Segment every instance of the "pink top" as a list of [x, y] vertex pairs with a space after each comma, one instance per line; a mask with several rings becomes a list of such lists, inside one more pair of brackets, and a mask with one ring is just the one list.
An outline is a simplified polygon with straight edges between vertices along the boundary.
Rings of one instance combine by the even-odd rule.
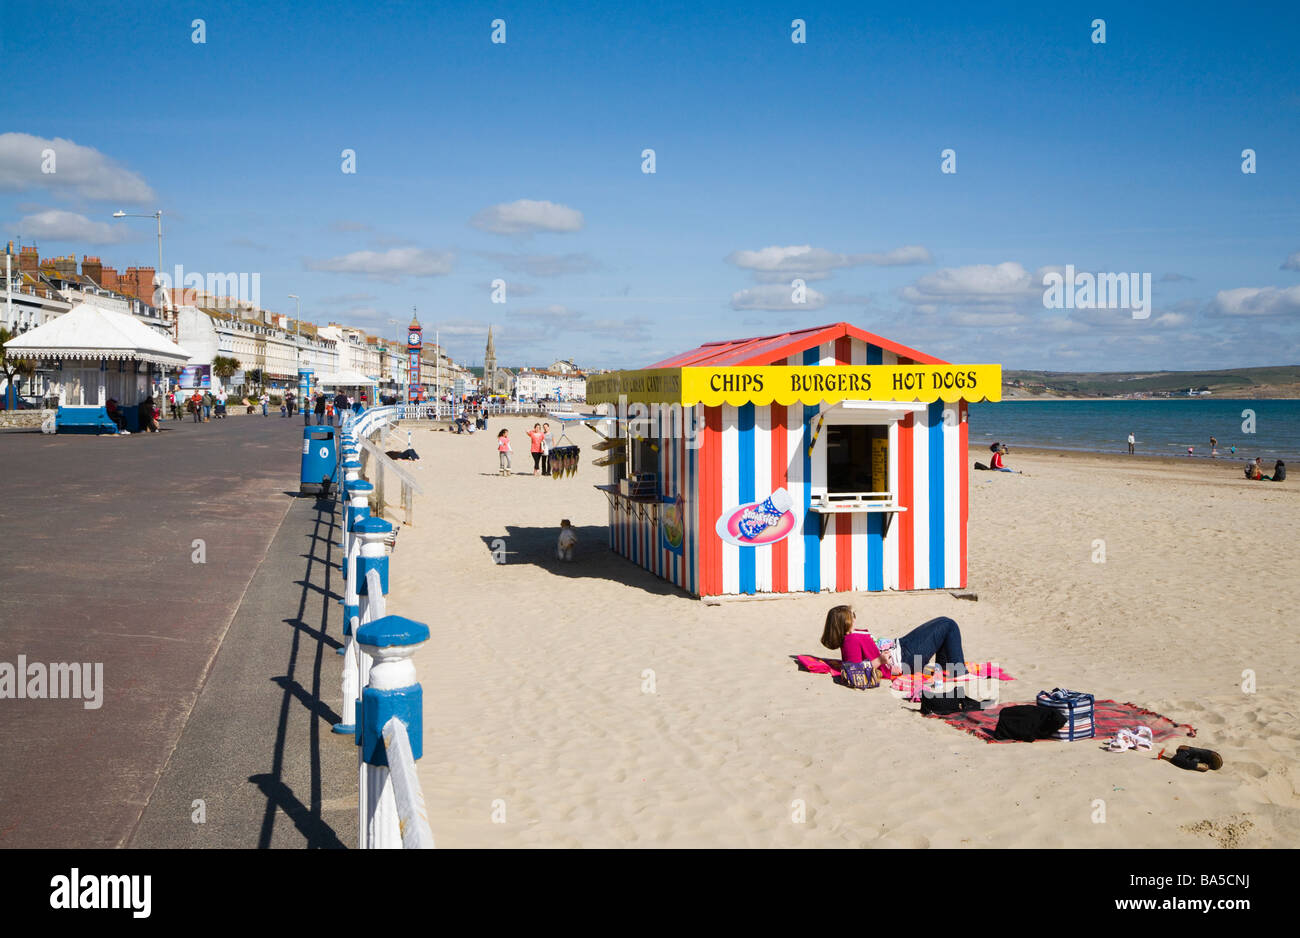
[[[846, 635], [841, 648], [842, 660], [847, 663], [869, 662], [881, 657], [881, 652], [868, 631], [855, 629]], [[888, 667], [882, 663], [882, 676], [888, 678], [892, 676]]]
[[869, 632], [865, 630], [853, 630], [845, 636], [842, 647], [842, 660], [848, 663], [856, 663], [874, 660], [880, 656], [879, 650]]
[[531, 452], [538, 453], [542, 452], [542, 443], [544, 435], [540, 429], [535, 431], [530, 430], [526, 433], [530, 437], [531, 443]]
[[499, 439], [498, 448], [499, 452], [510, 452], [509, 437], [502, 437]]

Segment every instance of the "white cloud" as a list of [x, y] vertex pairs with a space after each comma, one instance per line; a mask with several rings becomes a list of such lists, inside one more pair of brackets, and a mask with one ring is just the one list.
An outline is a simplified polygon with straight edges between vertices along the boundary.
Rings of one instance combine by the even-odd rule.
[[918, 245], [910, 245], [879, 253], [842, 254], [807, 245], [771, 246], [756, 250], [733, 251], [725, 260], [741, 268], [754, 271], [757, 278], [763, 281], [790, 276], [801, 276], [805, 279], [821, 279], [836, 269], [865, 265], [876, 266], [895, 266], [930, 263], [933, 259], [927, 249]]
[[732, 295], [730, 303], [732, 310], [803, 311], [820, 309], [826, 305], [826, 296], [811, 287], [805, 288], [805, 302], [800, 303], [794, 302], [792, 289], [788, 286], [778, 285], [772, 285], [740, 290]]
[[1209, 305], [1212, 311], [1224, 316], [1256, 317], [1261, 316], [1275, 316], [1300, 313], [1300, 284], [1289, 288], [1263, 287], [1244, 287], [1219, 291]]
[[1300, 250], [1289, 256], [1282, 264], [1279, 269], [1295, 271], [1300, 271]]
[[470, 225], [493, 233], [509, 235], [542, 232], [568, 233], [580, 230], [585, 223], [581, 212], [567, 206], [550, 202], [522, 199], [514, 202], [495, 205], [481, 211], [471, 219]]
[[49, 210], [26, 216], [18, 224], [18, 228], [27, 239], [44, 239], [54, 241], [71, 241], [87, 244], [103, 245], [120, 243], [132, 237], [132, 229], [126, 225], [94, 221], [82, 215], [62, 210]]
[[[11, 132], [0, 134], [0, 189], [21, 190], [44, 188], [54, 191], [65, 191], [80, 198], [134, 205], [153, 201], [157, 198], [150, 186], [137, 174], [123, 168], [94, 148], [80, 145], [63, 138], [48, 139], [27, 134]], [[53, 151], [53, 173], [44, 172], [48, 162], [44, 154], [48, 149]]]
[[306, 269], [320, 271], [359, 274], [382, 280], [394, 282], [408, 276], [417, 277], [439, 276], [449, 274], [452, 270], [454, 255], [448, 252], [437, 252], [411, 247], [393, 249], [385, 252], [359, 251], [337, 257], [320, 260], [307, 260]]
[[901, 291], [902, 298], [911, 304], [1018, 303], [1036, 295], [1040, 300], [1044, 289], [1040, 278], [1036, 279], [1019, 263], [1005, 262], [997, 265], [976, 265], [954, 268], [945, 268], [924, 276]]

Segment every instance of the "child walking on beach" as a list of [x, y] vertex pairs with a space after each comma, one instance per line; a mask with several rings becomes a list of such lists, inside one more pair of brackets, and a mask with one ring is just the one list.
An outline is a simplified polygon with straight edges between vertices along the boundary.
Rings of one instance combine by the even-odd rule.
[[507, 428], [502, 428], [498, 434], [499, 474], [507, 476], [511, 474], [511, 465], [510, 460], [511, 448]]

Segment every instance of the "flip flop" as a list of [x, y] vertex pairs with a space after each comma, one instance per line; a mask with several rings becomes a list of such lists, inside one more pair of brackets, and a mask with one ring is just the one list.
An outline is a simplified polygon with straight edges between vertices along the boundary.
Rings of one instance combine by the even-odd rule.
[[[1173, 765], [1186, 770], [1193, 770], [1203, 772], [1208, 771], [1209, 767], [1208, 765], [1199, 761], [1184, 747], [1180, 747], [1175, 756], [1168, 759]], [[1158, 758], [1163, 758], [1163, 750]]]
[[1132, 749], [1138, 748], [1138, 741], [1134, 734], [1127, 730], [1119, 730], [1106, 746], [1107, 750], [1113, 752], [1122, 752]]
[[1198, 748], [1182, 745], [1177, 748], [1178, 753], [1187, 753], [1190, 757], [1195, 759], [1199, 762], [1207, 765], [1209, 769], [1217, 770], [1221, 768], [1223, 764], [1222, 758], [1218, 753], [1211, 750]]
[[1146, 726], [1139, 726], [1132, 733], [1135, 743], [1136, 748], [1145, 751], [1150, 751], [1153, 747], [1153, 735], [1151, 729]]

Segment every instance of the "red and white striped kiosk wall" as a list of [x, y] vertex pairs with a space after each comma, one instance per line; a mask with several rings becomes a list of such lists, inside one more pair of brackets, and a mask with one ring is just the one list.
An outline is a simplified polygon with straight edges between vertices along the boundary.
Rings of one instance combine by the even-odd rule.
[[600, 488], [609, 500], [610, 546], [616, 552], [696, 596], [812, 591], [903, 590], [964, 587], [966, 578], [968, 500], [967, 401], [1001, 400], [1001, 366], [952, 364], [843, 323], [768, 336], [711, 343], [640, 370], [609, 373], [588, 378], [587, 402], [607, 406], [605, 456], [610, 478]]

